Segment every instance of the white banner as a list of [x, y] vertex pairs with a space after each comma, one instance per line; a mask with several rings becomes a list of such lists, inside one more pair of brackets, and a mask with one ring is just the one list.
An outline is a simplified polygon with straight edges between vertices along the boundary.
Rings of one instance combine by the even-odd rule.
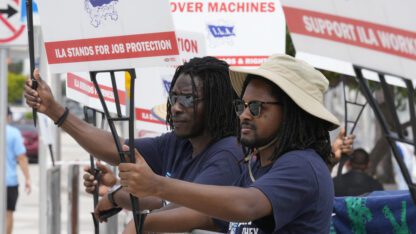
[[227, 61], [230, 65], [243, 66], [257, 66], [263, 62], [266, 58], [275, 53], [285, 53], [285, 19], [280, 4], [278, 0], [176, 0], [170, 0], [171, 9], [173, 16], [175, 27], [180, 30], [188, 30], [203, 33], [207, 42], [207, 55], [214, 56]]
[[[368, 1], [352, 0], [346, 1], [326, 0], [314, 1], [300, 0], [294, 1], [282, 0], [283, 7], [289, 29], [297, 51], [310, 54], [331, 58], [399, 76], [416, 80], [416, 32], [416, 20], [414, 12], [416, 1]], [[319, 68], [329, 69], [324, 65]], [[341, 72], [336, 68], [331, 70]], [[311, 63], [315, 65], [319, 63], [315, 62]]]
[[165, 0], [122, 0], [94, 0], [72, 1], [38, 0], [39, 12], [48, 60], [51, 72], [65, 72], [119, 69], [148, 66], [154, 66], [175, 65], [179, 63], [177, 43], [169, 7], [169, 3]]

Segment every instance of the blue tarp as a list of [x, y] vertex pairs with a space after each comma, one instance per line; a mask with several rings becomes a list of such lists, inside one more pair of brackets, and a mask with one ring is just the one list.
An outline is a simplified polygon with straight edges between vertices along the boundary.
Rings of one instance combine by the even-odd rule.
[[416, 234], [416, 209], [409, 192], [410, 191], [379, 191], [371, 193], [367, 196], [349, 197], [336, 197], [334, 204], [334, 214], [332, 218], [332, 222], [331, 233], [352, 233], [356, 234], [373, 233], [393, 233], [397, 234], [412, 233]]

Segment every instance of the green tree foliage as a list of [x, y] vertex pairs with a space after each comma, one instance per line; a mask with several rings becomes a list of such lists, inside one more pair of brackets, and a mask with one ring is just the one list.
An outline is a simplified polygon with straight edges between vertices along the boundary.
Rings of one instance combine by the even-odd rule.
[[24, 88], [24, 84], [27, 78], [23, 75], [10, 72], [9, 71], [8, 76], [8, 102], [11, 103], [16, 103], [21, 102], [23, 95]]

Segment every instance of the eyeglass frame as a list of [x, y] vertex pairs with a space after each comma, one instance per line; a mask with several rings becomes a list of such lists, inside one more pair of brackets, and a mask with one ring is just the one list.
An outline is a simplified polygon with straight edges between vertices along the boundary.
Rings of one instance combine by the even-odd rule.
[[[199, 101], [204, 99], [201, 97], [197, 97], [191, 94], [178, 94], [180, 95], [173, 94], [169, 94], [168, 99], [169, 104], [172, 106], [173, 106], [177, 103], [175, 102], [179, 102], [180, 105], [186, 108], [189, 108], [194, 106], [195, 105], [195, 101]], [[184, 103], [188, 97], [192, 97], [192, 98], [189, 104]], [[172, 98], [176, 98], [176, 100], [172, 100]]]
[[[261, 114], [261, 109], [264, 104], [282, 105], [282, 103], [278, 101], [270, 102], [265, 102], [257, 100], [253, 100], [248, 102], [248, 103], [240, 99], [237, 99], [233, 100], [234, 111], [235, 111], [237, 116], [241, 116], [244, 112], [247, 107], [249, 108], [249, 111], [252, 116], [256, 118], [260, 116]], [[250, 105], [252, 104], [259, 104], [258, 107], [259, 108], [258, 113], [257, 115], [253, 114], [253, 112], [251, 107]], [[237, 104], [243, 104], [244, 106], [243, 110], [242, 110], [240, 114], [238, 110], [237, 112]]]

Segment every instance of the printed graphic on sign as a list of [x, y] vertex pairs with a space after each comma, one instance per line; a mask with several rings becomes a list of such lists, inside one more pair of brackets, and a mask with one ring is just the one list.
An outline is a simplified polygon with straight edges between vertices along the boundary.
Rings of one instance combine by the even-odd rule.
[[280, 53], [285, 53], [285, 20], [281, 6], [278, 0], [258, 0], [254, 1], [224, 0], [170, 0], [171, 9], [176, 28], [181, 30], [187, 30], [202, 33], [207, 41], [207, 55], [214, 56], [224, 60], [231, 65], [251, 67], [257, 66], [267, 59], [271, 54]]
[[[154, 106], [151, 110], [152, 115], [163, 123], [167, 122], [166, 121], [167, 110], [166, 107], [166, 100], [165, 102], [158, 105]], [[171, 77], [166, 77], [166, 79], [162, 78], [162, 83], [165, 90], [165, 95], [166, 97], [170, 94], [169, 93], [171, 82]]]
[[219, 23], [210, 23], [207, 25], [208, 33], [208, 44], [211, 48], [215, 48], [224, 45], [232, 46], [233, 45], [236, 38], [236, 35], [234, 30], [235, 26], [231, 23], [221, 22], [217, 22]]
[[161, 133], [168, 131], [168, 128], [165, 123], [166, 113], [166, 104], [171, 80], [176, 69], [172, 67], [160, 67], [158, 68], [148, 68], [136, 69], [137, 77], [135, 83], [136, 91], [135, 96], [136, 118], [136, 129], [138, 130], [155, 131]]
[[21, 0], [12, 0], [10, 1], [2, 1], [0, 4], [0, 45], [23, 45], [27, 44], [27, 36], [25, 32], [26, 25], [25, 24], [26, 22], [21, 20], [19, 8], [26, 4], [22, 4]]
[[[103, 109], [97, 92], [94, 86], [93, 82], [90, 81], [89, 77], [89, 73], [68, 73], [66, 83], [66, 95], [67, 97], [84, 105], [98, 110], [103, 111]], [[105, 101], [107, 105], [109, 112], [116, 113], [115, 97], [112, 86], [111, 78], [109, 73], [99, 73], [97, 76], [97, 80]], [[118, 95], [120, 102], [121, 111], [123, 115], [126, 113], [126, 98], [124, 72], [115, 72]]]
[[[38, 0], [40, 18], [42, 22], [42, 28], [48, 62], [51, 72], [63, 72], [86, 71], [117, 69], [152, 66], [166, 66], [179, 65], [178, 48], [168, 1], [162, 0], [142, 1], [132, 0], [92, 0], [70, 1]], [[65, 14], [55, 9], [64, 9], [72, 14]]]
[[[356, 0], [348, 1], [325, 0], [312, 4], [308, 1], [291, 1], [283, 0], [283, 4], [288, 26], [290, 30], [297, 51], [333, 58], [381, 71], [409, 78], [416, 78], [416, 72], [414, 68], [416, 64], [416, 23], [412, 9], [416, 9], [416, 2], [411, 1], [403, 2], [399, 4], [388, 1], [377, 3]], [[373, 9], [365, 12], [361, 9]]]
[[85, 0], [85, 9], [86, 11], [89, 15], [91, 19], [91, 25], [95, 27], [99, 27], [99, 26], [102, 22], [103, 21], [109, 20], [116, 21], [118, 18], [118, 14], [116, 9], [116, 5], [118, 2], [118, 0]]

